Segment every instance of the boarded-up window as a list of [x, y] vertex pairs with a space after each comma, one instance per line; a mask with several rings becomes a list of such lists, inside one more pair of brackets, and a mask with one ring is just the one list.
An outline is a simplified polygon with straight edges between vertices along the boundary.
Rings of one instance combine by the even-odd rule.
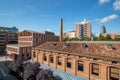
[[97, 75], [95, 76], [99, 76], [99, 65], [97, 64], [92, 64], [92, 74]]
[[110, 80], [119, 80], [119, 68], [111, 67], [110, 70]]

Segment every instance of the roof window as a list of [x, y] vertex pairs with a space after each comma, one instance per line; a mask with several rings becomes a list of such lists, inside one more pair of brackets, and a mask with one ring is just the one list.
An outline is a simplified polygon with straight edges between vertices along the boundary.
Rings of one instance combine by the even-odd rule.
[[83, 43], [82, 43], [81, 47], [83, 48], [87, 48], [88, 47], [87, 44]]

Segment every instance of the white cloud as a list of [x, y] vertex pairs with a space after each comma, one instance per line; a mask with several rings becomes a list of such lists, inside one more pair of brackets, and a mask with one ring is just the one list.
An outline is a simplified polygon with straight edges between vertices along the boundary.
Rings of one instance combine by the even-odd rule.
[[112, 15], [105, 17], [100, 20], [101, 23], [104, 23], [114, 19], [118, 18], [119, 16], [115, 14], [112, 14]]
[[116, 10], [120, 10], [120, 0], [116, 0], [113, 4], [114, 9]]
[[109, 0], [99, 0], [99, 3], [102, 4], [109, 2], [111, 1]]

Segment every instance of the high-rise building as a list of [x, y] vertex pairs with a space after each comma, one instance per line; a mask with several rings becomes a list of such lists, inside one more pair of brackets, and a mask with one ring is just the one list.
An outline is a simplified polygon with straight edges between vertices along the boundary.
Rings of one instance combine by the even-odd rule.
[[84, 18], [84, 21], [79, 23], [76, 23], [76, 37], [79, 38], [87, 37], [91, 37], [91, 25], [90, 21], [86, 21]]
[[102, 27], [101, 25], [100, 34], [102, 34], [106, 33], [106, 29], [104, 25]]

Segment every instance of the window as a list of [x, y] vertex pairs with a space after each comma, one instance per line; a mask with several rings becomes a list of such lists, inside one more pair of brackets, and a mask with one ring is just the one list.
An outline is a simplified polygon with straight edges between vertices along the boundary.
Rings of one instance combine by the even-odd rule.
[[50, 56], [50, 63], [53, 63], [54, 59], [53, 56]]
[[35, 59], [36, 55], [36, 54], [37, 53], [33, 52], [33, 56]]
[[70, 68], [71, 68], [71, 60], [68, 60], [67, 63], [67, 67]]
[[111, 45], [113, 44], [107, 44], [107, 46], [106, 44], [107, 48], [111, 50], [115, 48]]
[[64, 43], [64, 47], [69, 47], [71, 45], [68, 43]]
[[83, 71], [84, 69], [84, 65], [82, 63], [78, 62], [78, 71]]
[[62, 59], [60, 58], [58, 58], [58, 65], [62, 65]]
[[119, 72], [119, 68], [111, 67], [110, 70], [110, 80], [119, 80], [119, 74], [120, 76]]
[[82, 43], [81, 47], [83, 48], [87, 48], [88, 46], [84, 43]]
[[112, 64], [117, 64], [117, 62], [116, 61], [112, 61]]
[[62, 65], [60, 60], [59, 62], [58, 60], [58, 65]]
[[44, 57], [44, 61], [47, 61], [47, 58], [45, 54]]
[[22, 54], [22, 57], [24, 57], [24, 54]]
[[98, 76], [99, 76], [99, 65], [97, 64], [92, 64], [92, 74]]
[[29, 57], [29, 54], [27, 54], [27, 57]]

